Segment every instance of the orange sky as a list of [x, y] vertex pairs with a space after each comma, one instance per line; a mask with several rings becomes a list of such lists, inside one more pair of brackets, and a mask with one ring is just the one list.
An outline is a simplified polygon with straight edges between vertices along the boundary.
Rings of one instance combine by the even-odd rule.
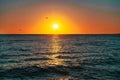
[[[14, 5], [18, 3], [14, 2], [9, 2], [6, 4], [5, 2], [1, 3], [3, 8], [0, 8], [0, 33], [3, 34], [105, 34], [120, 33], [120, 18], [119, 11], [115, 11], [110, 8], [111, 9], [102, 9], [102, 8], [98, 6], [98, 8], [96, 7], [97, 8], [91, 7], [87, 2], [87, 6], [86, 4], [81, 2], [80, 4], [77, 2], [71, 2], [67, 0], [66, 2], [62, 1], [53, 1], [55, 2], [49, 1], [47, 0], [42, 2], [38, 2], [35, 0], [36, 2], [35, 2], [32, 0], [29, 1], [33, 1], [32, 2], [28, 4], [28, 2], [21, 2], [21, 5], [19, 1], [19, 4], [20, 5]], [[52, 27], [53, 24], [57, 24], [59, 25], [59, 29], [55, 31]]]

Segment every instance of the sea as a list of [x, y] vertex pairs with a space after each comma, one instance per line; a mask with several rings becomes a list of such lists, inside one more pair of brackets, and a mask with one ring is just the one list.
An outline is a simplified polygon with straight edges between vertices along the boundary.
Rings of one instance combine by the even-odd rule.
[[0, 80], [120, 80], [120, 35], [118, 34], [108, 34], [110, 35], [104, 34], [79, 34], [59, 35], [43, 35], [31, 34], [11, 35], [13, 34], [6, 35], [2, 35], [1, 33], [0, 38]]

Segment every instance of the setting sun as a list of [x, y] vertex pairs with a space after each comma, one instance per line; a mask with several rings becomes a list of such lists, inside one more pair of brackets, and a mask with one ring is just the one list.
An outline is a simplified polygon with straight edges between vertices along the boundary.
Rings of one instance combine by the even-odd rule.
[[56, 30], [60, 27], [59, 26], [58, 24], [53, 24], [53, 29]]

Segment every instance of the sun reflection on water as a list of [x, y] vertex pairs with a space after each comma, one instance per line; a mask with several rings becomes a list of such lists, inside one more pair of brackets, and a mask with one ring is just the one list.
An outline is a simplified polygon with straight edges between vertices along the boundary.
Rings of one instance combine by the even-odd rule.
[[51, 49], [52, 53], [58, 53], [59, 52], [61, 48], [59, 36], [58, 35], [54, 35], [52, 38], [51, 44], [52, 42], [51, 46], [52, 50]]
[[51, 41], [51, 49], [52, 55], [49, 56], [52, 60], [48, 62], [50, 65], [63, 65], [62, 60], [59, 59], [56, 57], [60, 55], [59, 50], [60, 52], [62, 45], [61, 47], [59, 36], [57, 35], [53, 35]]
[[62, 46], [60, 36], [56, 35], [53, 35], [49, 37], [52, 37], [49, 39], [49, 43], [48, 43], [44, 45], [48, 45], [47, 48], [48, 50], [43, 53], [39, 53], [41, 54], [39, 56], [35, 56], [31, 59], [34, 59], [35, 57], [35, 61], [30, 61], [29, 63], [30, 65], [34, 65], [35, 64], [36, 65], [45, 67], [46, 66], [60, 66], [58, 65], [62, 66], [60, 65], [65, 66], [65, 62], [64, 64], [65, 59], [63, 59], [57, 58], [62, 55], [64, 55], [60, 53], [62, 49]]

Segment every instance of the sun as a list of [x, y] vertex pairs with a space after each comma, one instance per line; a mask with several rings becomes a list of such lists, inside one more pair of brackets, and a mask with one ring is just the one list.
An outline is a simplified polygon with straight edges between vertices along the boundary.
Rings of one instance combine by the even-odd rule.
[[59, 26], [58, 24], [53, 24], [53, 26], [52, 26], [54, 30], [56, 30], [60, 27]]

